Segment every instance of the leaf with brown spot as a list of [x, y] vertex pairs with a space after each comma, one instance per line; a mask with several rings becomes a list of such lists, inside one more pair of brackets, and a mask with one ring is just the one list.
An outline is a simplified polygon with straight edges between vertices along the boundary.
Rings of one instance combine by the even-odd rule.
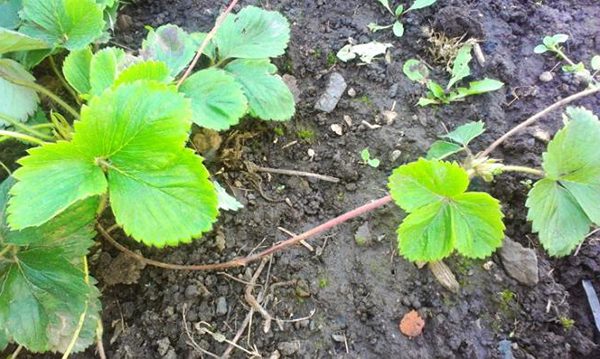
[[405, 335], [411, 338], [421, 335], [424, 325], [425, 327], [425, 322], [416, 310], [412, 310], [405, 314], [400, 322], [399, 327], [400, 331]]

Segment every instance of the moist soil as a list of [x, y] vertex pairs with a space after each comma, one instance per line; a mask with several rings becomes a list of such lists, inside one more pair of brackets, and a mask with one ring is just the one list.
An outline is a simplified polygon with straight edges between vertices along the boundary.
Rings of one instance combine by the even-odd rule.
[[[389, 30], [370, 34], [367, 23], [390, 23], [392, 18], [376, 1], [272, 0], [240, 2], [282, 12], [293, 26], [288, 52], [276, 61], [281, 73], [295, 77], [298, 97], [297, 115], [288, 123], [264, 123], [248, 119], [232, 131], [222, 134], [223, 144], [206, 155], [208, 166], [246, 207], [236, 213], [223, 212], [213, 232], [191, 244], [162, 250], [145, 248], [119, 234], [116, 239], [150, 258], [175, 263], [212, 263], [248, 254], [289, 237], [279, 227], [298, 233], [386, 194], [386, 179], [395, 167], [421, 157], [438, 135], [467, 121], [483, 120], [489, 130], [472, 145], [478, 151], [519, 122], [561, 98], [586, 87], [575, 78], [560, 71], [559, 62], [549, 54], [535, 55], [532, 50], [545, 34], [565, 33], [571, 36], [565, 47], [571, 58], [587, 62], [600, 51], [600, 4], [594, 0], [560, 1], [475, 0], [439, 1], [432, 7], [404, 16], [405, 34], [398, 40]], [[462, 286], [457, 294], [442, 288], [427, 268], [420, 269], [397, 255], [395, 229], [405, 214], [391, 204], [308, 241], [315, 250], [299, 246], [274, 255], [258, 279], [255, 294], [269, 284], [267, 311], [276, 319], [265, 334], [263, 317], [257, 313], [237, 344], [264, 357], [330, 358], [600, 358], [600, 341], [580, 281], [589, 278], [600, 291], [600, 240], [592, 235], [575, 255], [557, 260], [546, 256], [526, 219], [527, 176], [502, 175], [493, 183], [473, 182], [472, 189], [487, 190], [503, 202], [508, 237], [537, 252], [540, 282], [531, 288], [520, 284], [506, 274], [497, 253], [487, 260], [468, 260], [455, 255], [446, 261]], [[229, 345], [221, 337], [201, 332], [204, 326], [232, 341], [250, 310], [243, 293], [259, 263], [225, 273], [176, 271], [140, 266], [130, 259], [124, 260], [114, 248], [102, 241], [90, 261], [103, 293], [104, 345], [108, 358], [196, 358], [222, 354]], [[427, 62], [440, 82], [448, 81], [444, 64], [433, 61], [426, 29], [434, 29], [452, 37], [467, 34], [478, 39], [485, 56], [484, 66], [472, 60], [473, 78], [493, 77], [507, 84], [502, 90], [448, 106], [421, 108], [414, 105], [424, 90], [401, 73], [404, 60], [417, 57]], [[113, 44], [138, 49], [146, 32], [144, 25], [177, 24], [190, 31], [208, 31], [225, 3], [201, 0], [139, 0], [126, 5], [119, 20]], [[501, 146], [493, 155], [507, 163], [539, 166], [547, 135], [552, 135], [562, 124], [559, 110]], [[350, 38], [361, 44], [373, 40], [393, 43], [389, 58], [364, 65], [335, 61], [335, 54]], [[332, 72], [339, 72], [356, 94], [345, 93], [334, 112], [326, 114], [313, 109]], [[275, 174], [246, 172], [245, 160], [266, 167], [300, 170], [339, 177], [339, 183]], [[415, 308], [426, 322], [422, 335], [408, 339], [397, 328], [403, 315]], [[382, 164], [376, 169], [361, 164], [359, 152], [366, 147]], [[600, 98], [584, 98], [576, 103], [600, 114]], [[370, 233], [366, 241], [355, 242], [355, 231], [366, 223]], [[382, 111], [393, 108], [399, 115], [391, 124], [383, 120]], [[538, 80], [542, 72], [551, 70], [553, 77], [548, 83]], [[97, 357], [93, 348], [74, 357]], [[342, 136], [331, 131], [331, 124], [342, 125]], [[251, 356], [236, 347], [231, 357]], [[371, 130], [363, 121], [381, 126]]]

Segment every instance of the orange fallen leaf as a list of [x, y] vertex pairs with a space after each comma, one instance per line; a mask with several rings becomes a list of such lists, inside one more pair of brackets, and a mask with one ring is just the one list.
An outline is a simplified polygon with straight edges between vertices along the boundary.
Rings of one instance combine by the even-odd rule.
[[399, 326], [400, 331], [405, 335], [412, 338], [421, 335], [425, 322], [416, 310], [412, 310], [405, 314], [401, 320]]

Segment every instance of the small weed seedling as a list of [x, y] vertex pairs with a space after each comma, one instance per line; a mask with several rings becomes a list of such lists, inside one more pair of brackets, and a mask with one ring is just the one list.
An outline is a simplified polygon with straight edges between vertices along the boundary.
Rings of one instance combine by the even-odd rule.
[[560, 45], [568, 40], [568, 35], [564, 34], [556, 34], [552, 36], [547, 36], [543, 38], [542, 44], [537, 45], [534, 49], [534, 53], [541, 54], [548, 52], [553, 53], [568, 64], [561, 67], [563, 71], [569, 73], [573, 73], [588, 83], [598, 85], [600, 84], [600, 79], [597, 77], [600, 72], [600, 55], [596, 55], [591, 58], [590, 63], [591, 72], [583, 62], [576, 63], [567, 56]]
[[410, 80], [416, 82], [426, 85], [428, 91], [426, 97], [421, 97], [418, 102], [418, 105], [423, 106], [444, 104], [448, 104], [455, 101], [460, 101], [469, 96], [477, 95], [497, 90], [503, 87], [503, 83], [497, 80], [486, 78], [482, 80], [474, 81], [470, 82], [467, 87], [455, 87], [459, 82], [471, 74], [469, 64], [472, 58], [472, 44], [466, 44], [460, 48], [454, 61], [452, 67], [450, 80], [445, 88], [429, 78], [429, 71], [424, 63], [418, 60], [414, 59], [407, 60], [403, 67], [403, 71]]
[[380, 165], [380, 160], [376, 158], [371, 158], [371, 156], [368, 148], [364, 148], [360, 153], [362, 161], [363, 164], [371, 167], [376, 168]]
[[[105, 28], [104, 11], [116, 1], [72, 0], [27, 0], [19, 13], [22, 24], [17, 31], [0, 28], [0, 54], [13, 57], [0, 59], [0, 119], [15, 130], [0, 130], [1, 139], [13, 138], [38, 145], [17, 162], [21, 165], [0, 187], [0, 308], [0, 352], [10, 343], [16, 343], [33, 352], [58, 351], [66, 354], [83, 350], [96, 340], [101, 307], [94, 279], [89, 275], [86, 256], [95, 236], [94, 226], [106, 233], [96, 220], [109, 206], [119, 227], [135, 240], [154, 247], [173, 246], [190, 242], [212, 228], [220, 210], [237, 210], [242, 206], [211, 180], [202, 158], [186, 146], [193, 123], [214, 130], [224, 130], [236, 124], [245, 114], [265, 120], [285, 121], [291, 118], [295, 110], [294, 99], [269, 58], [284, 54], [289, 38], [289, 24], [281, 14], [248, 6], [236, 14], [228, 14], [236, 1], [231, 4], [210, 33], [187, 33], [173, 24], [150, 30], [137, 57], [111, 46], [94, 52], [90, 45], [99, 41]], [[62, 49], [70, 51], [63, 64], [64, 79], [51, 61], [56, 74], [81, 106], [79, 111], [39, 84], [27, 70], [26, 66]], [[55, 110], [50, 113], [50, 121], [40, 126], [22, 122], [38, 109], [38, 92], [49, 97], [66, 110], [73, 119], [71, 123]], [[200, 69], [191, 73], [198, 62]]]
[[392, 28], [393, 33], [397, 37], [402, 37], [404, 33], [404, 26], [401, 20], [402, 16], [411, 11], [417, 10], [428, 7], [434, 4], [438, 0], [416, 0], [410, 7], [405, 10], [403, 5], [398, 5], [393, 11], [389, 1], [390, 0], [377, 0], [381, 5], [395, 17], [394, 23], [387, 25], [380, 25], [373, 23], [368, 24], [369, 31], [375, 32], [386, 29]]

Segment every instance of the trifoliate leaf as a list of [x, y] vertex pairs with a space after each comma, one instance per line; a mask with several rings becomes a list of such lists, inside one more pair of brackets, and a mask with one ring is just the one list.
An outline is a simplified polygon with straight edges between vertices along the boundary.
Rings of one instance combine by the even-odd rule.
[[[2, 0], [0, 3], [0, 28], [11, 29], [9, 30], [16, 29], [19, 25], [21, 20], [19, 16], [19, 12], [22, 7], [22, 0]], [[2, 346], [0, 344], [0, 350], [2, 350]]]
[[114, 87], [124, 83], [129, 83], [140, 80], [151, 80], [164, 83], [169, 83], [171, 79], [169, 69], [165, 63], [161, 61], [144, 61], [133, 64], [125, 69], [119, 74], [114, 83]]
[[395, 21], [392, 28], [393, 32], [396, 37], [402, 37], [404, 33], [404, 25], [399, 21]]
[[238, 14], [229, 14], [222, 24], [215, 35], [215, 39], [219, 52], [219, 57], [222, 59], [232, 58], [255, 59], [260, 59], [280, 56], [285, 52], [290, 36], [290, 29], [289, 24], [286, 18], [278, 12], [274, 11], [269, 11], [252, 6], [244, 7]]
[[409, 11], [416, 10], [431, 6], [432, 5], [438, 0], [417, 0], [406, 10]]
[[456, 83], [466, 77], [470, 75], [470, 71], [469, 64], [472, 58], [471, 53], [472, 49], [472, 45], [466, 44], [459, 49], [456, 57], [454, 60], [452, 69], [451, 74], [452, 75], [446, 88], [449, 89]]
[[108, 47], [110, 48], [105, 48], [93, 55], [90, 65], [90, 76], [89, 80], [91, 88], [90, 93], [91, 95], [96, 96], [100, 95], [105, 90], [113, 85], [116, 79], [118, 72], [118, 68], [119, 62], [126, 56], [123, 50], [116, 48]]
[[20, 168], [14, 172], [14, 177], [19, 181], [12, 187], [8, 210], [8, 220], [12, 229], [17, 230], [40, 225], [59, 214], [80, 200], [104, 193], [106, 189], [107, 183], [101, 168], [96, 165], [94, 157], [83, 153], [70, 142], [60, 141], [28, 150], [29, 155], [19, 160]]
[[488, 194], [477, 192], [465, 192], [469, 183], [467, 172], [456, 164], [442, 161], [421, 159], [415, 162], [398, 167], [390, 177], [388, 185], [393, 199], [403, 209], [409, 213], [398, 229], [398, 238], [399, 252], [411, 261], [434, 261], [442, 259], [456, 249], [464, 256], [475, 258], [482, 258], [489, 255], [502, 243], [504, 227], [499, 202]]
[[481, 120], [476, 122], [469, 122], [460, 126], [443, 137], [450, 139], [464, 146], [468, 146], [469, 143], [474, 139], [485, 132], [485, 125]]
[[196, 48], [196, 41], [186, 32], [175, 25], [169, 24], [160, 27], [155, 30], [150, 30], [146, 38], [143, 42], [140, 52], [140, 56], [146, 60], [153, 60], [165, 62], [170, 70], [171, 76], [175, 77], [186, 68], [186, 67], [192, 60], [195, 54]]
[[242, 59], [233, 61], [225, 67], [225, 70], [231, 73], [242, 86], [244, 92], [247, 97], [251, 115], [264, 120], [287, 121], [295, 114], [295, 104], [293, 96], [291, 92], [280, 76], [275, 75], [277, 68], [266, 59], [258, 60], [247, 60]]
[[15, 31], [13, 31], [0, 27], [0, 54], [8, 53], [18, 51], [22, 51], [40, 49], [45, 49], [51, 47], [43, 41]]
[[463, 150], [463, 147], [451, 142], [437, 140], [430, 147], [425, 158], [430, 159], [434, 159], [441, 160], [451, 155], [459, 152]]
[[104, 28], [104, 22], [102, 8], [93, 0], [23, 0], [23, 8], [22, 15], [24, 22], [19, 31], [28, 35], [42, 40], [50, 45], [64, 47], [70, 50], [82, 49], [100, 37]]
[[232, 211], [236, 211], [244, 207], [243, 204], [238, 201], [235, 197], [231, 195], [217, 182], [213, 180], [213, 184], [216, 190], [218, 199], [218, 208], [223, 210]]
[[[39, 98], [35, 90], [23, 86], [17, 85], [9, 81], [9, 79], [15, 79], [32, 82], [36, 79], [30, 74], [18, 63], [9, 59], [0, 59], [0, 114], [7, 116], [22, 122], [26, 121], [28, 117], [34, 113], [39, 102]], [[0, 118], [0, 128], [8, 124]]]
[[420, 61], [416, 59], [408, 59], [403, 66], [403, 73], [412, 81], [421, 83], [425, 83], [429, 75], [429, 71], [425, 65]]
[[540, 241], [549, 254], [559, 256], [567, 255], [583, 240], [591, 223], [600, 224], [600, 209], [597, 204], [600, 193], [600, 153], [595, 150], [600, 139], [600, 123], [597, 117], [584, 108], [567, 108], [568, 123], [555, 136], [548, 146], [547, 152], [543, 154], [543, 167], [547, 178], [538, 182], [530, 192], [526, 204], [529, 209], [528, 219], [532, 221], [532, 229], [539, 234]]
[[238, 123], [240, 118], [246, 113], [248, 106], [247, 100], [241, 85], [236, 80], [232, 75], [220, 69], [212, 68], [208, 68], [197, 72], [188, 78], [180, 87], [181, 92], [191, 99], [193, 113], [192, 120], [199, 126], [215, 130], [225, 130]]
[[209, 180], [209, 174], [202, 163], [202, 159], [186, 149], [172, 164], [158, 170], [147, 168], [132, 170], [117, 168], [109, 173], [110, 200], [117, 222], [122, 225], [126, 233], [141, 240], [146, 244], [160, 247], [190, 242], [195, 237], [211, 229], [217, 215], [218, 199], [213, 185]]
[[73, 51], [64, 59], [62, 71], [68, 83], [80, 94], [87, 94], [91, 91], [90, 78], [90, 68], [93, 54], [90, 48], [88, 47], [82, 49]]

